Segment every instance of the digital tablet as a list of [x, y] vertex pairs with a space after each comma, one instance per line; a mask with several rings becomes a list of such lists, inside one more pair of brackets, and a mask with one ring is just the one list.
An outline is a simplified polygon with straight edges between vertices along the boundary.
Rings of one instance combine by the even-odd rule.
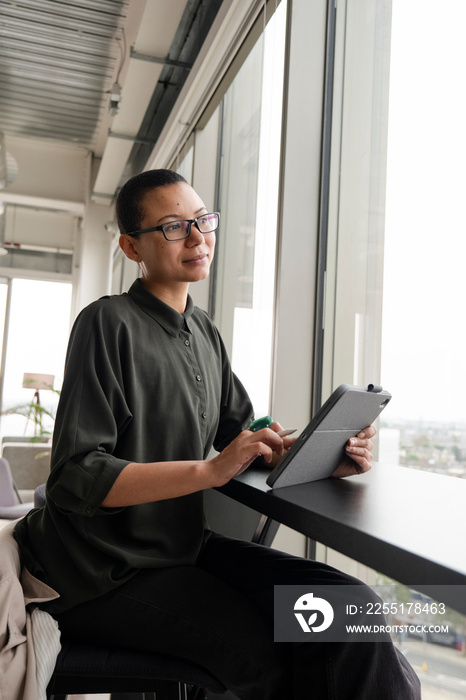
[[326, 478], [330, 476], [345, 456], [344, 448], [348, 439], [355, 436], [363, 429], [372, 424], [391, 399], [391, 394], [379, 386], [371, 384], [367, 387], [363, 387], [343, 384], [338, 387], [320, 409], [286, 454], [269, 475], [266, 483], [275, 488], [309, 482]]

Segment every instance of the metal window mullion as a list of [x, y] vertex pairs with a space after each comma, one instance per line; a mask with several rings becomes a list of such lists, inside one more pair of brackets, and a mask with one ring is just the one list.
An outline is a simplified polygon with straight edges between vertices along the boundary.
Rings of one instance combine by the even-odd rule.
[[[8, 279], [7, 286], [7, 296], [6, 300], [4, 324], [2, 350], [0, 368], [0, 411], [3, 410], [3, 396], [4, 380], [6, 364], [6, 359], [8, 343], [9, 324], [11, 309], [12, 279]], [[1, 420], [1, 412], [0, 413], [0, 422]]]
[[336, 4], [334, 0], [328, 0], [325, 77], [323, 115], [320, 202], [316, 283], [315, 333], [313, 367], [313, 384], [311, 410], [311, 415], [315, 414], [322, 404], [322, 383], [324, 340], [325, 283], [326, 279], [329, 208], [331, 149], [334, 79], [336, 24]]

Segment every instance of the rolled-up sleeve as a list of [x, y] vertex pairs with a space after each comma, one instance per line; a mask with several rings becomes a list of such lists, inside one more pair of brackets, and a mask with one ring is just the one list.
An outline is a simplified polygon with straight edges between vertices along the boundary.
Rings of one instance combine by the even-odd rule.
[[[125, 397], [123, 382], [121, 353], [125, 351], [125, 339], [124, 328], [120, 329], [115, 343], [115, 330], [107, 336], [108, 315], [101, 314], [102, 307], [97, 303], [83, 311], [76, 321], [71, 334], [66, 361], [65, 378], [58, 407], [54, 435], [51, 465], [53, 469], [48, 481], [48, 495], [61, 511], [91, 515], [98, 509], [121, 471], [130, 461], [114, 456], [116, 443], [132, 418]], [[109, 337], [114, 339], [110, 344]]]

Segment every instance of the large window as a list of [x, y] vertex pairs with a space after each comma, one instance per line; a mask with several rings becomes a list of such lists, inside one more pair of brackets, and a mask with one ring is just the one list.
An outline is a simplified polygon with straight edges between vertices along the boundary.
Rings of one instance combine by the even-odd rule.
[[[465, 334], [461, 321], [462, 267], [464, 248], [462, 200], [466, 182], [463, 165], [466, 154], [465, 122], [466, 100], [462, 87], [466, 52], [461, 33], [466, 17], [466, 4], [461, 0], [427, 2], [419, 0], [343, 0], [337, 6], [333, 117], [323, 375], [324, 399], [337, 384], [379, 382], [394, 395], [392, 401], [382, 415], [377, 458], [387, 466], [398, 464], [465, 479], [466, 475], [463, 447], [466, 443], [466, 424], [461, 396], [466, 386], [461, 360]], [[465, 673], [460, 650], [464, 643], [465, 617], [450, 611], [451, 647], [447, 648], [421, 638], [396, 640], [421, 677], [423, 697], [446, 700], [464, 696]], [[350, 569], [358, 576], [374, 583], [385, 579], [353, 562], [342, 561], [340, 556], [318, 547], [318, 555], [337, 567]], [[403, 518], [403, 503], [407, 509], [414, 494], [400, 494], [401, 506], [393, 516]]]
[[335, 68], [323, 379], [323, 400], [339, 383], [380, 383], [394, 395], [381, 420], [378, 460], [466, 478], [466, 423], [462, 402], [466, 381], [461, 359], [466, 335], [461, 322], [461, 301], [463, 297], [463, 261], [466, 243], [463, 233], [463, 194], [466, 182], [463, 165], [466, 154], [466, 139], [463, 126], [466, 115], [466, 97], [462, 88], [466, 49], [460, 35], [466, 13], [463, 0], [449, 0], [445, 3], [416, 0], [377, 0], [357, 3], [350, 0], [338, 5]]
[[215, 316], [231, 354], [233, 368], [248, 388], [257, 414], [267, 414], [270, 409], [270, 400], [278, 199], [285, 34], [286, 3], [282, 1], [224, 97], [221, 150], [220, 195], [219, 207], [223, 216], [218, 243], [218, 262], [215, 287], [217, 297]]
[[336, 17], [335, 68], [333, 79], [333, 117], [332, 121], [327, 258], [322, 376], [322, 400], [326, 399], [334, 388], [343, 383], [362, 385], [380, 383], [381, 327], [382, 309], [386, 159], [386, 138], [388, 126], [388, 99], [391, 17], [391, 0], [349, 0], [338, 4]]
[[393, 392], [393, 401], [383, 423], [382, 444], [386, 457], [411, 467], [466, 478], [466, 415], [464, 405], [466, 382], [464, 359], [466, 332], [462, 311], [465, 296], [464, 273], [466, 246], [464, 215], [466, 140], [466, 94], [464, 89], [466, 4], [463, 0], [446, 0], [442, 3], [417, 0], [393, 0], [390, 79], [382, 355], [382, 382]]
[[[440, 2], [413, 0], [393, 0], [390, 62], [389, 104], [381, 362], [381, 380], [394, 396], [381, 424], [379, 460], [452, 477], [466, 478], [466, 420], [463, 402], [466, 385], [463, 357], [466, 334], [462, 321], [462, 301], [464, 297], [464, 261], [466, 254], [464, 211], [466, 140], [464, 125], [466, 120], [466, 96], [463, 88], [466, 53], [463, 32], [466, 21], [466, 5], [463, 0], [447, 0]], [[466, 618], [452, 611], [449, 618], [451, 628], [456, 635], [456, 648], [443, 648], [417, 640], [405, 640], [404, 650], [411, 662], [419, 665], [424, 697], [438, 700], [464, 697], [466, 677], [464, 666]]]
[[[34, 389], [23, 387], [23, 375], [27, 373], [52, 375], [55, 377], [54, 388], [60, 390], [63, 375], [65, 355], [70, 326], [71, 284], [37, 280], [19, 279], [11, 279], [10, 284], [7, 320], [4, 337], [8, 340], [4, 343], [2, 411], [33, 402]], [[0, 424], [2, 436], [34, 436], [34, 422], [19, 415], [2, 415]], [[40, 402], [53, 414], [57, 403], [57, 394], [48, 390], [40, 391]], [[43, 429], [50, 429], [52, 424], [46, 421]]]

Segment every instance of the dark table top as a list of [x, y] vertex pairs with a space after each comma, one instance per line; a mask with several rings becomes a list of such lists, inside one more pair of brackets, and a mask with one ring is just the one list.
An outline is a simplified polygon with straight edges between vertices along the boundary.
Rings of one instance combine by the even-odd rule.
[[[466, 520], [466, 480], [424, 472], [403, 467], [374, 464], [371, 471], [363, 475], [342, 479], [328, 479], [296, 486], [271, 490], [265, 483], [269, 470], [253, 467], [219, 490], [240, 502], [398, 581], [440, 600], [466, 614], [466, 539], [464, 535]], [[443, 587], [432, 589], [432, 585]]]

